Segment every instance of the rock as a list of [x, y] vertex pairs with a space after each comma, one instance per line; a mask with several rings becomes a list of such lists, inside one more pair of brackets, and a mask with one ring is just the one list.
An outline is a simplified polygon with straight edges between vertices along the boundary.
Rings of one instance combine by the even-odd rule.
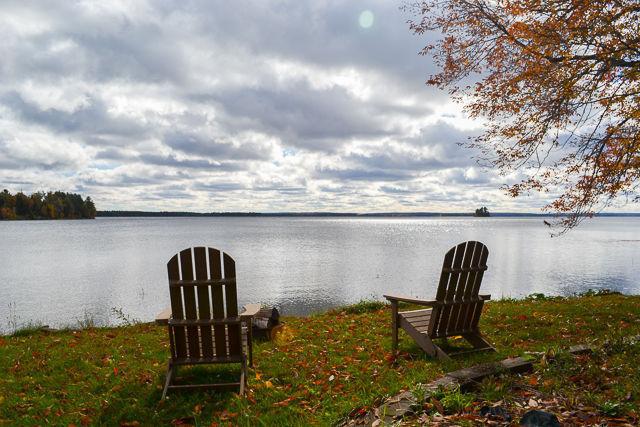
[[495, 374], [498, 368], [497, 364], [488, 363], [465, 368], [450, 372], [445, 375], [454, 378], [460, 382], [476, 382], [488, 376]]
[[413, 415], [415, 406], [415, 400], [402, 399], [396, 400], [394, 399], [385, 403], [378, 408], [376, 408], [376, 415], [381, 418], [388, 417], [395, 419], [400, 419], [407, 416]]
[[427, 393], [429, 393], [441, 389], [447, 390], [460, 385], [457, 379], [447, 375], [443, 377], [429, 383], [422, 388]]
[[568, 351], [574, 356], [581, 355], [589, 354], [593, 353], [593, 349], [590, 347], [586, 345], [575, 345], [570, 347]]
[[531, 372], [533, 369], [533, 362], [529, 358], [519, 357], [512, 358], [504, 359], [499, 363], [501, 370], [506, 370], [510, 373], [522, 373]]
[[480, 410], [480, 415], [486, 418], [496, 418], [501, 419], [509, 423], [512, 419], [512, 417], [504, 407], [498, 406], [491, 407], [487, 406], [483, 406]]
[[557, 417], [553, 414], [544, 411], [538, 410], [531, 410], [523, 415], [520, 421], [520, 427], [560, 427], [561, 425]]

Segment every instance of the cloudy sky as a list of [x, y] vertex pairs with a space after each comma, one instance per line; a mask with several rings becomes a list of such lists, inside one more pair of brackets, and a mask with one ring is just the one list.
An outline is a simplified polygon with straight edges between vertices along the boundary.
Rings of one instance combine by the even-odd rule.
[[12, 191], [63, 190], [92, 196], [99, 209], [222, 211], [338, 211], [363, 212], [414, 211], [468, 211], [482, 205], [498, 211], [534, 211], [545, 203], [542, 198], [508, 199], [498, 188], [509, 179], [477, 167], [471, 151], [456, 145], [481, 130], [479, 123], [468, 120], [444, 93], [423, 84], [434, 65], [417, 53], [428, 41], [411, 33], [406, 23], [409, 15], [399, 9], [403, 1], [382, 0], [180, 1], [2, 1], [0, 11], [0, 185]]

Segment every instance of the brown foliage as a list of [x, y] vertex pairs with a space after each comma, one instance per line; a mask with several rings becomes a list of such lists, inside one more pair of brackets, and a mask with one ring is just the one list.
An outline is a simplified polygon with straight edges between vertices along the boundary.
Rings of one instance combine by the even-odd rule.
[[417, 15], [409, 24], [416, 34], [439, 30], [443, 37], [423, 49], [422, 54], [432, 56], [439, 69], [426, 83], [448, 90], [457, 100], [462, 101], [472, 117], [485, 117], [489, 123], [486, 132], [468, 144], [482, 151], [482, 158], [505, 174], [521, 168], [528, 176], [518, 184], [506, 187], [507, 193], [515, 197], [533, 190], [553, 193], [555, 199], [544, 209], [565, 215], [560, 223], [566, 228], [573, 227], [583, 218], [608, 205], [620, 195], [637, 201], [638, 178], [640, 174], [640, 4], [635, 0], [571, 1], [557, 0], [429, 0], [408, 7]]

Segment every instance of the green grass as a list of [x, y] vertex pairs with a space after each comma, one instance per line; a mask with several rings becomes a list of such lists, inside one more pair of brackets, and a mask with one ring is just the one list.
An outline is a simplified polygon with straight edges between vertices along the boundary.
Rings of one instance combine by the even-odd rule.
[[[0, 339], [0, 425], [74, 424], [135, 425], [187, 424], [198, 425], [330, 425], [354, 410], [366, 410], [386, 396], [414, 387], [416, 382], [428, 382], [451, 370], [483, 362], [582, 343], [620, 345], [621, 337], [640, 334], [640, 296], [594, 295], [570, 299], [548, 298], [497, 301], [488, 303], [481, 322], [482, 330], [499, 352], [464, 356], [443, 364], [426, 356], [403, 332], [400, 336], [400, 354], [395, 358], [390, 352], [389, 308], [376, 303], [364, 302], [355, 306], [306, 317], [284, 317], [286, 326], [274, 342], [258, 342], [254, 348], [254, 369], [250, 370], [248, 396], [239, 398], [235, 393], [193, 392], [171, 393], [169, 399], [161, 402], [160, 397], [168, 355], [168, 337], [164, 328], [146, 324], [114, 328], [89, 328], [84, 330], [49, 333], [32, 330]], [[638, 404], [640, 368], [627, 362], [623, 370], [611, 369], [609, 378], [613, 392], [592, 392], [594, 404], [612, 415]], [[219, 368], [184, 369], [184, 374], [204, 382], [214, 376], [229, 378], [238, 370]], [[464, 395], [450, 395], [444, 401], [453, 409], [462, 411], [469, 401]], [[500, 384], [485, 383], [484, 390], [488, 397], [498, 398], [505, 392]], [[625, 362], [616, 352], [609, 361], [612, 367]], [[550, 377], [560, 373], [548, 371]]]
[[[446, 420], [446, 425], [485, 425], [487, 420], [482, 412], [492, 407], [499, 414], [510, 414], [512, 422], [516, 422], [530, 409], [542, 409], [555, 414], [563, 425], [640, 425], [640, 369], [637, 364], [640, 359], [640, 340], [633, 336], [624, 338], [617, 336], [604, 342], [591, 353], [574, 356], [557, 348], [550, 348], [535, 362], [533, 372], [521, 375], [504, 373], [495, 377], [489, 377], [462, 393], [459, 389], [439, 391], [427, 397], [421, 411], [405, 420], [401, 425], [421, 425]], [[504, 421], [503, 415], [499, 415], [498, 421]]]

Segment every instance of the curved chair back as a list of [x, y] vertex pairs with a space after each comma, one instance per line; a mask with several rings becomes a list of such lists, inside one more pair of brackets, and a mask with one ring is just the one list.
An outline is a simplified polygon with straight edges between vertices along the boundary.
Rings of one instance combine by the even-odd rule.
[[171, 355], [174, 361], [184, 363], [198, 363], [230, 361], [242, 361], [243, 354], [240, 319], [238, 315], [235, 262], [229, 255], [213, 248], [205, 247], [195, 247], [186, 249], [173, 256], [167, 264], [170, 292], [172, 318], [169, 322]]
[[459, 244], [450, 249], [445, 255], [441, 274], [436, 296], [436, 301], [443, 303], [436, 306], [433, 310], [429, 331], [431, 337], [441, 337], [450, 336], [456, 332], [473, 331], [477, 329], [480, 316], [484, 301], [479, 295], [480, 288], [484, 273], [487, 269], [488, 248], [482, 243], [475, 241], [467, 241]]

